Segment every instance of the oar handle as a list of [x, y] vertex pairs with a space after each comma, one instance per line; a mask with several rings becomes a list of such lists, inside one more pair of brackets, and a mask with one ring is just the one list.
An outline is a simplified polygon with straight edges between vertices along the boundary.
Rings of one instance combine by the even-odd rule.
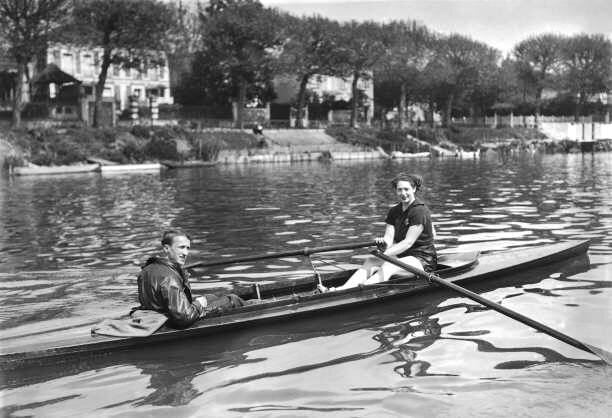
[[532, 319], [526, 316], [485, 298], [460, 286], [445, 280], [433, 273], [428, 273], [405, 263], [394, 257], [388, 256], [378, 250], [373, 250], [372, 254], [407, 271], [452, 290], [485, 306], [531, 327], [537, 330], [545, 333], [557, 339], [575, 347], [593, 354], [610, 364], [610, 360], [609, 353], [599, 348], [588, 345], [546, 325]]
[[294, 256], [308, 256], [315, 253], [355, 249], [377, 245], [375, 241], [369, 241], [367, 242], [360, 242], [348, 244], [344, 244], [333, 246], [328, 246], [308, 248], [308, 247], [298, 250], [264, 254], [243, 257], [229, 258], [213, 261], [206, 262], [202, 261], [186, 265], [185, 268], [189, 269], [197, 267], [206, 267], [231, 264], [275, 258], [280, 258]]

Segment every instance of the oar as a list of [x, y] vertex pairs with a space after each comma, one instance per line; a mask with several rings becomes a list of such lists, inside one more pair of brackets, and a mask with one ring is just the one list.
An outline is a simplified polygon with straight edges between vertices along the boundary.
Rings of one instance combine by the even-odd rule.
[[452, 290], [485, 306], [553, 337], [568, 344], [580, 349], [591, 353], [598, 357], [608, 364], [612, 365], [612, 353], [597, 347], [592, 346], [577, 340], [563, 333], [526, 316], [485, 298], [464, 288], [443, 279], [433, 273], [429, 273], [404, 263], [395, 257], [388, 256], [378, 250], [375, 250], [371, 253], [382, 259], [416, 275], [416, 276], [427, 279]]
[[294, 256], [308, 256], [312, 254], [318, 253], [354, 249], [377, 245], [373, 240], [368, 242], [362, 242], [332, 246], [317, 247], [309, 248], [308, 247], [298, 250], [283, 252], [271, 253], [234, 258], [229, 258], [206, 262], [202, 261], [186, 265], [185, 268], [205, 267], [238, 263], [275, 258], [280, 258]]

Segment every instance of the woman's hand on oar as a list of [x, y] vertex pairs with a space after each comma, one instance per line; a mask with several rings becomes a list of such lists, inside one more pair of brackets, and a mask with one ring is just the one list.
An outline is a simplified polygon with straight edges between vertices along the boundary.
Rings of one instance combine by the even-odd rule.
[[441, 278], [433, 273], [429, 273], [404, 263], [395, 257], [391, 257], [384, 254], [378, 250], [374, 250], [372, 254], [386, 261], [414, 274], [418, 277], [424, 278], [454, 291], [481, 304], [544, 333], [575, 347], [593, 354], [598, 357], [606, 363], [612, 366], [612, 353], [602, 349], [579, 341], [561, 332], [512, 310], [485, 298], [462, 287]]
[[300, 250], [263, 254], [243, 257], [229, 258], [207, 262], [197, 262], [186, 265], [185, 268], [189, 269], [197, 267], [205, 267], [255, 261], [274, 258], [280, 258], [294, 256], [307, 256], [316, 253], [355, 249], [377, 245], [376, 241], [368, 241], [349, 244], [344, 244], [333, 246], [316, 247], [310, 248], [307, 247]]

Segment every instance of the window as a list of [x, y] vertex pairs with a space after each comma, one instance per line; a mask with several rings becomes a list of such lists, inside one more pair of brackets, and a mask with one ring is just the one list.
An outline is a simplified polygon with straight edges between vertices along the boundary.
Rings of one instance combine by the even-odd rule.
[[66, 72], [70, 74], [74, 74], [74, 59], [73, 54], [68, 52], [63, 52], [61, 58], [61, 63], [60, 67]]
[[112, 72], [114, 77], [119, 77], [120, 75], [120, 68], [118, 64], [113, 64], [113, 70]]
[[81, 74], [81, 54], [77, 52], [75, 56], [76, 74]]
[[82, 60], [82, 74], [85, 76], [93, 76], [94, 68], [94, 63], [92, 54], [88, 53], [83, 55]]

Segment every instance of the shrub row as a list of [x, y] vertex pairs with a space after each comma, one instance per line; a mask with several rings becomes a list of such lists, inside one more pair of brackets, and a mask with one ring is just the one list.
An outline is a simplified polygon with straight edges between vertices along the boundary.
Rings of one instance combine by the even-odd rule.
[[245, 149], [257, 146], [259, 139], [253, 134], [242, 131], [194, 131], [175, 126], [154, 127], [137, 125], [131, 128], [98, 129], [77, 127], [71, 128], [45, 128], [26, 130], [9, 131], [0, 133], [6, 146], [20, 150], [11, 153], [9, 164], [14, 166], [25, 165], [29, 162], [39, 165], [63, 165], [83, 162], [92, 157], [123, 163], [139, 163], [158, 160], [215, 160], [222, 149]]

